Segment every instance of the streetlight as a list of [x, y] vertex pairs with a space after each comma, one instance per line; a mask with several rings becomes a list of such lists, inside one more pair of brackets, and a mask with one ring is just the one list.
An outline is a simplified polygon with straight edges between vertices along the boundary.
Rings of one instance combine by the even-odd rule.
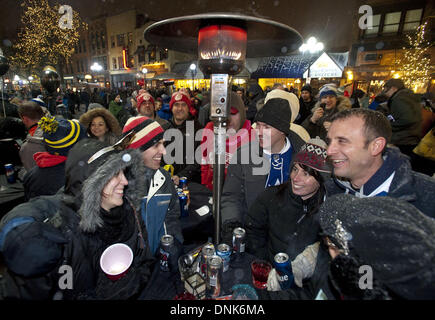
[[194, 80], [196, 68], [196, 65], [193, 63], [192, 63], [189, 68], [191, 70], [192, 78], [192, 92], [194, 89]]
[[[90, 67], [91, 71], [99, 73], [97, 72], [100, 72], [103, 68], [98, 62], [94, 62]], [[95, 82], [97, 82], [96, 80]]]
[[102, 70], [102, 66], [99, 63], [95, 62], [91, 65], [90, 69], [93, 71], [94, 71], [98, 72]]
[[148, 71], [147, 68], [144, 68], [141, 70], [143, 74], [144, 84], [144, 89], [146, 89], [146, 75]]
[[[303, 44], [299, 47], [299, 51], [303, 53], [308, 52], [311, 54], [313, 54], [323, 50], [324, 46], [322, 42], [318, 42], [316, 38], [315, 37], [311, 37], [306, 41], [308, 42]], [[308, 70], [307, 81], [305, 82], [310, 83], [310, 71], [311, 65], [310, 63]]]

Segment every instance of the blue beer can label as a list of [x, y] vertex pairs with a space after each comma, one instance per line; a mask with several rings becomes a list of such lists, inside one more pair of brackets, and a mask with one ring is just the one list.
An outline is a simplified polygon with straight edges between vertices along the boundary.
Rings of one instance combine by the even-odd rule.
[[14, 169], [13, 164], [5, 164], [5, 173], [7, 180], [7, 182], [12, 184], [16, 182], [15, 176], [15, 172]]
[[231, 247], [228, 245], [224, 243], [222, 243], [217, 246], [216, 255], [222, 258], [223, 264], [223, 272], [226, 272], [229, 268], [231, 252]]
[[279, 253], [275, 255], [274, 260], [274, 266], [276, 271], [278, 275], [278, 281], [282, 290], [285, 290], [291, 288], [294, 282], [294, 277], [292, 271], [291, 262], [290, 264], [289, 256], [285, 253]]
[[186, 187], [187, 189], [187, 178], [185, 177], [180, 177], [179, 182], [179, 188], [183, 189], [183, 191]]
[[182, 192], [178, 194], [179, 198], [180, 208], [180, 216], [182, 217], [186, 217], [189, 215], [188, 210], [188, 205], [187, 196]]

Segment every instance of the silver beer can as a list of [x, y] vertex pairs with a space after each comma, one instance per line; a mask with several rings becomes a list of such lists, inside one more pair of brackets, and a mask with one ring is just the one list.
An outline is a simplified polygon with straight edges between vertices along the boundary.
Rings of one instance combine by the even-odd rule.
[[212, 256], [216, 254], [214, 245], [210, 243], [207, 243], [207, 244], [203, 246], [201, 253], [201, 261], [199, 265], [199, 272], [204, 278], [204, 280], [207, 276], [207, 259]]
[[207, 276], [206, 280], [207, 288], [207, 293], [209, 297], [214, 298], [218, 297], [220, 294], [222, 281], [223, 263], [222, 258], [216, 255], [214, 255], [207, 258]]
[[234, 252], [239, 253], [245, 252], [246, 233], [245, 229], [241, 228], [242, 227], [238, 227], [233, 230], [233, 239], [232, 237], [233, 250]]
[[161, 237], [160, 244], [159, 252], [160, 258], [160, 267], [162, 271], [170, 271], [169, 260], [169, 258], [171, 254], [171, 250], [174, 245], [174, 237], [171, 235], [164, 235]]

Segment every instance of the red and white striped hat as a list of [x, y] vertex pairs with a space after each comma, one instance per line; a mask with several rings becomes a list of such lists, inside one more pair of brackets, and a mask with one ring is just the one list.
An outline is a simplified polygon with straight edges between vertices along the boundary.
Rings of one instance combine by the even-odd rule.
[[128, 133], [133, 130], [135, 133], [134, 137], [127, 148], [128, 149], [140, 149], [142, 152], [151, 147], [162, 139], [163, 139], [164, 130], [157, 122], [147, 117], [143, 116], [138, 116], [136, 117], [132, 117], [128, 119], [123, 129], [123, 134]]

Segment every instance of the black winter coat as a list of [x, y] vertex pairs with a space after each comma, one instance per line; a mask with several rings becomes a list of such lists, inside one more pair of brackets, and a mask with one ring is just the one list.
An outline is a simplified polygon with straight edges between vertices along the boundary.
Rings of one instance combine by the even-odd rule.
[[[270, 171], [270, 161], [265, 157], [260, 157], [260, 153], [258, 141], [252, 141], [248, 144], [245, 144], [237, 150], [236, 156], [232, 157], [228, 169], [222, 192], [221, 208], [222, 214], [222, 236], [227, 242], [229, 233], [231, 237], [233, 227], [239, 226], [243, 224], [248, 211], [256, 199], [265, 189], [266, 181]], [[295, 132], [291, 131], [288, 137], [292, 147], [292, 158], [299, 151], [304, 142]], [[239, 161], [233, 164], [232, 161]]]
[[37, 166], [34, 167], [29, 171], [25, 174], [23, 182], [26, 202], [27, 201], [32, 198], [43, 195], [53, 195], [57, 193], [59, 189], [63, 187], [65, 183], [65, 162], [64, 162], [52, 167], [47, 167], [41, 168]]
[[[317, 241], [320, 226], [316, 212], [318, 205], [318, 198], [322, 196], [320, 191], [311, 198], [304, 201], [300, 197], [293, 194], [290, 183], [284, 185], [267, 188], [256, 200], [251, 207], [245, 219], [245, 227], [247, 234], [247, 246], [246, 250], [250, 253], [258, 257], [272, 262], [275, 255], [280, 252], [286, 252], [289, 256], [290, 260], [294, 260], [307, 246]], [[314, 213], [310, 213], [313, 209]]]
[[[182, 145], [177, 145], [175, 142], [175, 137], [165, 143], [166, 146], [169, 146], [169, 150], [171, 157], [176, 158], [179, 149], [182, 153], [183, 157], [181, 163], [173, 163], [174, 171], [174, 175], [181, 177], [186, 177], [188, 180], [188, 182], [192, 181], [197, 183], [201, 183], [201, 170], [200, 163], [197, 163], [194, 158], [195, 152], [200, 146], [200, 141], [195, 141], [196, 132], [202, 128], [201, 124], [197, 120], [189, 119], [185, 121], [180, 125], [176, 125], [172, 119], [169, 121], [170, 125], [168, 129], [179, 129], [183, 136], [183, 141]], [[187, 127], [187, 122], [190, 122], [189, 125], [193, 125], [193, 132], [188, 132]], [[193, 150], [186, 150], [187, 140], [193, 146]]]

